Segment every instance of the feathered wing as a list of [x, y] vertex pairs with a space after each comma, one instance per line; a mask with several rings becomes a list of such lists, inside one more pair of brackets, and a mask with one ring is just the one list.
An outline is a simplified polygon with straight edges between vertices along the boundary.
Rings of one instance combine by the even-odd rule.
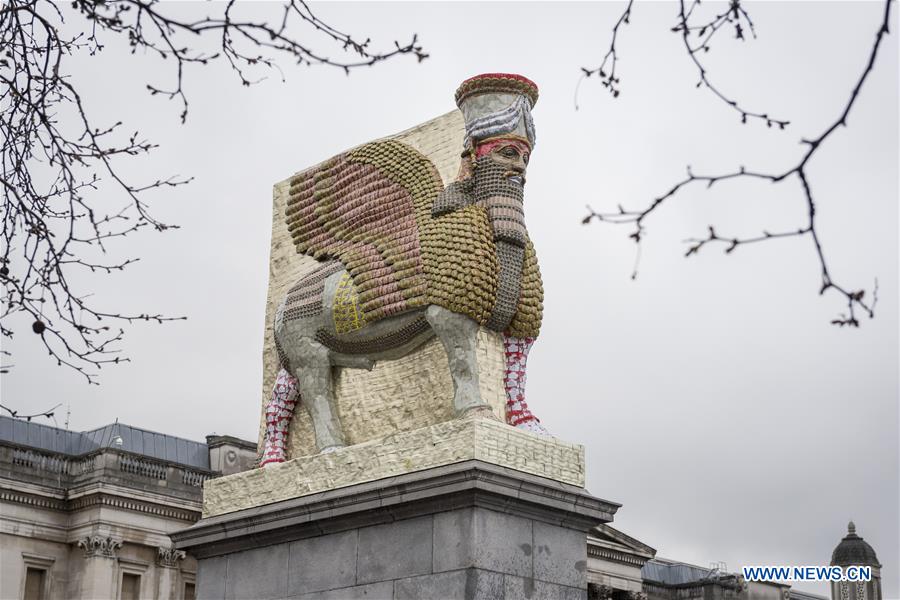
[[428, 158], [405, 144], [392, 140], [368, 143], [292, 178], [285, 215], [288, 227], [298, 252], [323, 260], [330, 258], [338, 259], [351, 274], [366, 321], [371, 322], [427, 303], [427, 284], [419, 234], [430, 215], [432, 203], [443, 187], [438, 171]]
[[[338, 259], [350, 273], [353, 288], [344, 290], [352, 296], [354, 290], [362, 315], [349, 321], [360, 325], [432, 303], [470, 317], [483, 326], [487, 324], [497, 299], [499, 266], [493, 230], [485, 207], [476, 205], [454, 206], [445, 210], [435, 201], [444, 188], [438, 171], [428, 158], [411, 147], [392, 139], [366, 144], [295, 176], [291, 181], [285, 217], [297, 251], [321, 260]], [[543, 292], [533, 248], [527, 239], [517, 311], [508, 331], [519, 337], [536, 337], [540, 328]]]

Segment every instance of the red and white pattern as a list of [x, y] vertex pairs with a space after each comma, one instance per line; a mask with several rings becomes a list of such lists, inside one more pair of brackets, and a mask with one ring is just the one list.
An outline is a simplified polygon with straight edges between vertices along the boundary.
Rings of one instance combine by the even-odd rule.
[[286, 369], [282, 368], [277, 375], [270, 400], [266, 407], [265, 415], [266, 423], [266, 431], [264, 449], [260, 464], [260, 468], [269, 464], [285, 462], [286, 458], [285, 450], [289, 427], [298, 398], [297, 381]]
[[504, 336], [505, 364], [504, 384], [507, 396], [506, 413], [507, 423], [521, 429], [545, 435], [551, 434], [530, 411], [525, 400], [526, 367], [528, 354], [536, 338], [516, 338]]

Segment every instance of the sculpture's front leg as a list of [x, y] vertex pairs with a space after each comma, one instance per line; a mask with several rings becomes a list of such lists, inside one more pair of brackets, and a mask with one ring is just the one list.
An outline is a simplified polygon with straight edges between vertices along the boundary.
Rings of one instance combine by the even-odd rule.
[[425, 317], [431, 327], [444, 346], [447, 354], [450, 372], [454, 387], [454, 409], [457, 417], [475, 408], [491, 408], [481, 397], [476, 352], [477, 335], [479, 327], [475, 321], [468, 317], [433, 304], [426, 309]]
[[534, 338], [516, 338], [504, 336], [505, 364], [504, 386], [507, 396], [507, 404], [506, 417], [507, 423], [516, 427], [548, 436], [549, 432], [531, 412], [525, 400], [526, 367], [528, 354], [534, 342]]

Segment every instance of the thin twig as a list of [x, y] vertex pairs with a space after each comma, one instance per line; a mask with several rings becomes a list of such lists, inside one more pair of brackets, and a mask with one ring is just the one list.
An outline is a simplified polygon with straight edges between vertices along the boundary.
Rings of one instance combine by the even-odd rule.
[[28, 421], [26, 422], [31, 422], [32, 419], [42, 417], [50, 419], [54, 419], [55, 410], [61, 406], [61, 402], [51, 408], [41, 412], [32, 414], [22, 414], [4, 405], [0, 404], [0, 408], [8, 413], [13, 418]]
[[619, 81], [616, 72], [618, 57], [616, 46], [619, 28], [624, 24], [628, 25], [634, 0], [628, 0], [627, 6], [612, 29], [612, 36], [609, 48], [600, 65], [593, 69], [582, 67], [582, 75], [577, 82], [574, 97], [575, 110], [579, 110], [578, 99], [579, 90], [583, 80], [594, 75], [600, 76], [602, 86], [607, 88], [613, 97], [619, 97], [620, 91], [617, 85]]
[[[735, 100], [727, 96], [716, 86], [711, 83], [706, 69], [697, 54], [710, 51], [710, 39], [727, 23], [733, 25], [736, 38], [745, 40], [743, 23], [750, 30], [754, 38], [756, 37], [754, 25], [747, 12], [741, 5], [740, 0], [731, 0], [728, 9], [724, 12], [715, 16], [711, 21], [698, 25], [689, 25], [689, 14], [694, 10], [686, 11], [684, 0], [679, 0], [679, 22], [671, 31], [681, 34], [685, 50], [697, 69], [700, 79], [697, 83], [697, 87], [705, 87], [721, 100], [741, 115], [742, 123], [747, 123], [748, 118], [763, 121], [770, 127], [774, 125], [783, 130], [790, 122], [786, 120], [777, 119], [767, 114], [746, 109]], [[690, 40], [691, 31], [695, 31], [702, 40], [699, 45], [693, 46]]]

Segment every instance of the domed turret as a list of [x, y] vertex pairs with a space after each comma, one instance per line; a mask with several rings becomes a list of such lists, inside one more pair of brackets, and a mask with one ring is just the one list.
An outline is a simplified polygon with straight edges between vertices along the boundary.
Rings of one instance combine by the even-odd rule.
[[831, 565], [843, 567], [846, 573], [847, 567], [869, 567], [871, 571], [871, 579], [867, 581], [831, 581], [831, 592], [832, 600], [878, 600], [882, 598], [880, 564], [874, 549], [861, 536], [857, 535], [855, 524], [850, 520], [847, 534], [834, 549], [832, 556]]
[[844, 566], [868, 566], [881, 567], [874, 550], [864, 539], [856, 534], [855, 525], [851, 520], [848, 525], [848, 533], [841, 541], [834, 550], [832, 556], [831, 565]]

